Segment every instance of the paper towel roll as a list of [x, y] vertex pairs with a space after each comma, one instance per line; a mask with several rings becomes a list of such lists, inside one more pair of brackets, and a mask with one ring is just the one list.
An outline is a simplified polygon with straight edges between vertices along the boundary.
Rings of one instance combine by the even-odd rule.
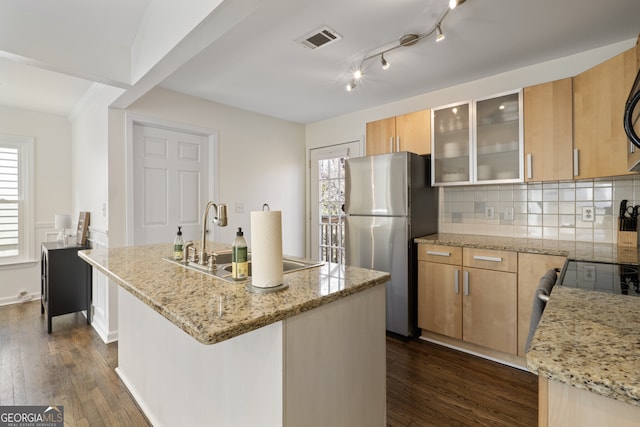
[[278, 286], [283, 284], [282, 230], [281, 215], [281, 211], [251, 211], [251, 243], [252, 285], [256, 287], [266, 288]]

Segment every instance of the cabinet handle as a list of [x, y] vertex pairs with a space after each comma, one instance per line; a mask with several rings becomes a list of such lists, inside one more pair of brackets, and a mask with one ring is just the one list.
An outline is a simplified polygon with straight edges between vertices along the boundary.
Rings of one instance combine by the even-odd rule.
[[578, 176], [580, 174], [579, 169], [579, 152], [578, 148], [573, 150], [574, 176]]
[[400, 152], [401, 151], [400, 148], [400, 138], [398, 135], [396, 138], [396, 152]]
[[502, 262], [504, 258], [500, 257], [496, 257], [486, 256], [476, 255], [472, 258], [474, 258], [474, 260], [484, 261], [497, 262]]
[[460, 294], [459, 293], [459, 271], [457, 268], [454, 272], [454, 290], [456, 295]]
[[432, 251], [428, 250], [427, 253], [427, 255], [438, 256], [448, 257], [452, 255], [450, 254], [452, 253], [448, 252]]
[[463, 291], [465, 296], [469, 296], [469, 273], [468, 271], [464, 271], [463, 274]]
[[393, 152], [394, 151], [393, 148], [393, 139], [395, 138], [391, 137], [390, 138], [390, 148], [389, 152]]
[[532, 166], [532, 156], [529, 152], [527, 155], [527, 178], [529, 179], [533, 179]]

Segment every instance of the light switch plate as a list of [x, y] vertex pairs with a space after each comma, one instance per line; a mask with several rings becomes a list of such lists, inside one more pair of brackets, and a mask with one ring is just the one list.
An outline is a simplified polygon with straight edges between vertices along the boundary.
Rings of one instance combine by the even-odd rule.
[[595, 210], [593, 206], [583, 206], [582, 209], [582, 221], [587, 222], [594, 222], [595, 220]]

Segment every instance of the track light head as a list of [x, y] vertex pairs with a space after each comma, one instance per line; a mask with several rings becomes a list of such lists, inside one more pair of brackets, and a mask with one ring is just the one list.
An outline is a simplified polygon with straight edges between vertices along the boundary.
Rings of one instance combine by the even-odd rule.
[[362, 76], [363, 73], [362, 72], [360, 68], [359, 68], [354, 71], [353, 76], [354, 80], [359, 80]]
[[381, 57], [381, 62], [383, 70], [384, 70], [388, 69], [390, 65], [388, 61], [384, 58], [384, 54], [382, 54]]
[[436, 27], [436, 31], [437, 35], [436, 38], [436, 42], [439, 42], [445, 39], [445, 35], [443, 33], [441, 28], [441, 24], [437, 24]]
[[458, 6], [464, 3], [467, 0], [450, 0], [449, 3], [449, 5], [450, 9], [454, 9]]
[[355, 80], [352, 80], [351, 82], [347, 84], [346, 89], [349, 92], [353, 90], [357, 85]]

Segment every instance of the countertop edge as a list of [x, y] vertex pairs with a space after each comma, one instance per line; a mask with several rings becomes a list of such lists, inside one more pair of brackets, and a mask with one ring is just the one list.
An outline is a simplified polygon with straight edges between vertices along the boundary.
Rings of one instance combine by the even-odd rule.
[[[165, 309], [163, 305], [155, 301], [149, 296], [142, 293], [136, 288], [82, 251], [78, 251], [80, 258], [116, 282], [120, 286], [189, 335], [202, 344], [209, 345], [224, 341], [291, 317], [379, 285], [387, 283], [390, 279], [390, 274], [381, 272], [379, 277], [361, 282], [357, 285], [327, 295], [314, 298], [292, 307], [276, 311], [252, 320], [248, 320], [213, 334], [205, 333], [184, 320], [176, 316], [170, 311]], [[211, 276], [211, 280], [221, 281], [223, 280]], [[287, 274], [297, 274], [293, 272]]]
[[[429, 244], [449, 246], [474, 248], [496, 250], [505, 250], [517, 252], [536, 254], [560, 256], [564, 256], [566, 257], [570, 255], [570, 251], [561, 249], [545, 248], [534, 247], [525, 245], [511, 244], [501, 244], [486, 242], [476, 242], [468, 241], [452, 238], [441, 238], [439, 234], [432, 235], [415, 238], [414, 241], [417, 244]], [[476, 238], [485, 236], [474, 235], [470, 235]], [[492, 236], [486, 236], [490, 238]]]

